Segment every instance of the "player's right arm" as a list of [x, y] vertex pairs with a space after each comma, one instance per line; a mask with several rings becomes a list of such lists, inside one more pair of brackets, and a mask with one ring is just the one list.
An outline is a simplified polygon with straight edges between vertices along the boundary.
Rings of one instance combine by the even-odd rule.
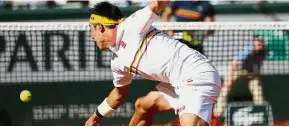
[[133, 31], [134, 34], [139, 34], [142, 36], [146, 34], [149, 30], [154, 21], [158, 18], [158, 16], [161, 12], [170, 2], [171, 1], [165, 1], [153, 0], [153, 1], [149, 3], [149, 5], [144, 8], [140, 10], [139, 10], [133, 14], [128, 18], [125, 21], [129, 30], [130, 28], [132, 32]]
[[167, 22], [169, 22], [172, 15], [178, 8], [179, 10], [180, 4], [180, 2], [178, 1], [172, 1], [170, 4], [170, 6], [166, 7], [163, 12], [161, 16], [162, 20], [162, 21]]
[[[166, 7], [163, 13], [162, 12], [161, 18], [163, 22], [169, 22], [170, 20], [170, 18], [173, 12], [171, 7], [167, 7], [167, 9]], [[170, 36], [174, 36], [172, 35], [174, 34], [172, 30], [169, 30], [165, 32]]]
[[[179, 2], [174, 1], [172, 2], [171, 2], [170, 6], [166, 7], [162, 13], [161, 18], [163, 22], [170, 22], [170, 19], [174, 11], [178, 8], [178, 4], [177, 3]], [[175, 33], [171, 30], [169, 30], [165, 32], [170, 36], [173, 36], [174, 34]]]
[[169, 22], [170, 20], [170, 18], [172, 14], [172, 9], [169, 7], [165, 8], [165, 9], [161, 16], [163, 22]]
[[150, 9], [156, 14], [159, 15], [163, 9], [169, 5], [170, 4], [170, 0], [160, 0], [162, 1], [158, 0], [153, 0], [149, 5]]

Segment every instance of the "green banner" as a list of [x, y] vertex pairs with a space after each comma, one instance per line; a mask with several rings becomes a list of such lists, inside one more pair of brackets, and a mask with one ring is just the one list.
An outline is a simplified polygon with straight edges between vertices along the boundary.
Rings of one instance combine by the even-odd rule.
[[[69, 126], [76, 125], [83, 125], [86, 120], [91, 114], [98, 104], [100, 104], [113, 88], [113, 85], [111, 81], [101, 81], [97, 82], [60, 82], [24, 84], [0, 84], [0, 96], [2, 97], [0, 103], [0, 126], [11, 119], [12, 125], [65, 125]], [[263, 91], [265, 100], [271, 105], [273, 114], [271, 115], [274, 119], [274, 121], [280, 121], [289, 120], [289, 96], [288, 91], [289, 87], [287, 82], [289, 75], [278, 75], [274, 76], [262, 76], [261, 78], [263, 82]], [[134, 112], [134, 104], [137, 99], [138, 98], [145, 95], [153, 88], [157, 85], [157, 82], [142, 80], [134, 80], [130, 88], [129, 94], [124, 104], [110, 117], [103, 120], [101, 125], [127, 125]], [[238, 101], [251, 101], [252, 97], [248, 89], [248, 85], [242, 83], [235, 86], [229, 96], [229, 102]], [[171, 112], [157, 115], [154, 119], [154, 124], [161, 124], [174, 121], [176, 117], [173, 111]], [[32, 101], [25, 103], [21, 102], [19, 97], [20, 93], [24, 88], [32, 92]], [[236, 107], [232, 110], [240, 110], [247, 106]], [[262, 110], [262, 107], [257, 107], [258, 109]], [[254, 107], [251, 111], [255, 111]]]
[[270, 60], [288, 60], [288, 50], [289, 42], [288, 44], [289, 39], [288, 36], [289, 32], [288, 31], [274, 30], [255, 30], [254, 33], [254, 35], [257, 35], [264, 36], [265, 40], [266, 48], [268, 51], [267, 59]]
[[273, 118], [271, 108], [271, 106], [267, 103], [263, 105], [254, 105], [251, 103], [237, 102], [233, 102], [235, 103], [229, 103], [228, 105], [227, 118], [227, 122], [229, 126], [268, 126], [273, 124]]
[[[0, 119], [0, 125], [9, 122], [7, 119], [11, 119], [11, 124], [16, 126], [23, 125], [28, 126], [32, 125], [41, 126], [45, 125], [48, 126], [76, 126], [74, 125], [82, 126], [95, 109], [109, 93], [113, 89], [113, 85], [111, 81], [98, 82], [76, 82], [54, 83], [38, 83], [22, 85], [17, 84], [1, 85], [0, 92], [2, 99], [0, 103], [0, 111], [7, 112], [6, 114], [0, 114]], [[131, 86], [129, 95], [126, 99], [125, 103], [109, 117], [103, 119], [101, 125], [128, 125], [129, 122], [134, 112], [134, 105], [137, 98], [145, 95], [158, 83], [145, 80], [135, 80]], [[154, 124], [163, 124], [174, 120], [175, 118], [174, 112], [170, 112], [165, 114], [161, 114], [155, 117]], [[20, 92], [25, 89], [30, 91], [32, 95], [32, 100], [28, 103], [24, 103], [19, 99]], [[3, 121], [1, 118], [5, 118]]]

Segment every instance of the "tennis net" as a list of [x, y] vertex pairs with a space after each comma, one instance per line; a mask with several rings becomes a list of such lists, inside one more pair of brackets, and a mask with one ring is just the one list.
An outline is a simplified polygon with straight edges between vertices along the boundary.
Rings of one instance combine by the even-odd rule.
[[[112, 80], [110, 69], [110, 58], [112, 53], [108, 51], [100, 52], [92, 40], [90, 36], [89, 28], [87, 23], [66, 23], [53, 23], [0, 23], [0, 38], [1, 42], [0, 59], [0, 81], [5, 83], [22, 82], [38, 82], [73, 81], [87, 81]], [[261, 23], [255, 22], [249, 22], [245, 23], [155, 23], [154, 25], [161, 30], [175, 30], [175, 38], [180, 39], [184, 38], [185, 34], [195, 33], [190, 39], [197, 43], [202, 43], [204, 53], [214, 64], [224, 78], [228, 71], [228, 66], [237, 55], [241, 51], [252, 44], [254, 36], [262, 36], [265, 40], [265, 45], [268, 51], [266, 57], [263, 68], [261, 70], [261, 74], [289, 74], [288, 51], [288, 23], [284, 22]], [[209, 30], [215, 31], [211, 36], [206, 36], [204, 33]]]
[[[253, 99], [253, 104], [240, 102], [242, 98], [235, 97], [237, 103], [220, 103], [221, 107], [217, 108], [215, 113], [219, 113], [226, 118], [227, 125], [272, 125], [274, 115], [278, 119], [287, 119], [283, 112], [278, 112], [278, 109], [286, 109], [286, 106], [281, 106], [279, 101], [274, 99], [274, 96], [269, 92], [273, 85], [277, 85], [281, 88], [285, 87], [286, 81], [284, 81], [289, 74], [288, 46], [289, 26], [288, 22], [234, 22], [212, 23], [156, 23], [153, 25], [164, 32], [173, 31], [173, 37], [205, 54], [217, 68], [224, 81], [230, 79], [229, 73], [232, 62], [235, 60], [242, 64], [240, 70], [247, 70], [246, 74], [237, 73], [237, 78], [246, 75], [250, 79], [258, 77], [268, 76], [263, 80], [264, 90], [252, 87], [253, 91], [266, 91], [263, 94], [268, 97], [265, 102], [263, 95], [257, 96], [257, 101]], [[0, 82], [2, 85], [17, 84], [67, 82], [88, 82], [112, 80], [112, 76], [110, 68], [110, 61], [112, 54], [110, 51], [99, 51], [90, 36], [89, 25], [85, 22], [73, 23], [51, 22], [29, 23], [18, 23], [0, 23]], [[260, 55], [264, 60], [252, 54], [255, 50], [253, 41], [261, 41], [263, 42], [265, 51]], [[273, 115], [272, 115], [270, 103], [275, 105]], [[277, 94], [287, 95], [285, 92]], [[262, 63], [259, 66], [258, 61]], [[253, 94], [259, 92], [250, 92]], [[219, 103], [224, 100], [218, 100]], [[288, 105], [287, 103], [281, 105]]]

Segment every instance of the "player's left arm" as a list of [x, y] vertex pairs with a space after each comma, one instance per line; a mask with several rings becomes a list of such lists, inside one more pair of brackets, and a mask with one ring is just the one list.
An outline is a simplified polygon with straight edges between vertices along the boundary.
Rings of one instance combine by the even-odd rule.
[[[216, 11], [213, 5], [210, 4], [208, 7], [209, 7], [207, 13], [206, 12], [204, 21], [207, 22], [215, 22], [215, 17]], [[207, 30], [206, 36], [210, 36], [210, 35], [214, 34], [215, 31], [213, 30], [209, 30], [208, 32]]]
[[85, 126], [94, 126], [99, 124], [101, 120], [101, 118], [109, 115], [121, 105], [124, 101], [127, 95], [128, 95], [129, 85], [122, 87], [116, 87], [112, 90], [107, 98], [99, 105], [94, 114], [92, 114], [90, 118], [86, 121]]
[[124, 101], [128, 94], [129, 88], [130, 83], [131, 85], [132, 79], [132, 74], [129, 73], [125, 71], [120, 70], [113, 66], [113, 63], [112, 66], [112, 73], [114, 78], [113, 83], [115, 87], [99, 106], [96, 109], [93, 115], [86, 121], [85, 125], [90, 126], [97, 125], [99, 124], [102, 117], [104, 117], [108, 116], [114, 112]]

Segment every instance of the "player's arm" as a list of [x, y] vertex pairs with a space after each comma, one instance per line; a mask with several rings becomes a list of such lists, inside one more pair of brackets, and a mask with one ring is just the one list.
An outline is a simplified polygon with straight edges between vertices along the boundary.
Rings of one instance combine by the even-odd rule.
[[164, 11], [162, 13], [161, 18], [163, 22], [169, 22], [171, 17], [175, 10], [176, 12], [177, 8], [178, 10], [180, 6], [180, 2], [178, 1], [172, 1], [169, 6], [165, 7]]
[[161, 16], [163, 22], [169, 22], [170, 20], [170, 18], [172, 14], [172, 9], [170, 7], [166, 7], [163, 12]]
[[124, 101], [128, 94], [129, 86], [128, 84], [127, 86], [119, 87], [115, 87], [110, 93], [106, 100], [109, 106], [113, 109], [117, 109]]
[[[163, 12], [161, 16], [162, 21], [165, 22], [169, 22], [170, 20], [170, 18], [173, 12], [171, 7], [166, 7]], [[169, 30], [165, 32], [170, 36], [174, 36], [172, 35], [174, 34], [172, 30]]]
[[142, 36], [146, 34], [149, 30], [154, 21], [158, 18], [158, 16], [161, 12], [170, 2], [168, 1], [163, 1], [153, 0], [153, 1], [149, 3], [149, 5], [140, 10], [139, 10], [133, 14], [128, 18], [125, 20], [126, 24], [129, 24], [127, 28], [128, 29], [129, 29], [134, 33], [139, 34]]
[[[129, 88], [129, 84], [130, 84], [132, 80], [132, 76], [130, 73], [122, 71], [117, 69], [113, 69], [113, 71], [112, 73], [114, 78], [113, 82], [115, 87], [99, 106], [96, 109], [93, 115], [86, 121], [85, 125], [91, 126], [99, 124], [102, 117], [104, 117], [108, 116], [112, 113], [123, 103], [125, 99], [128, 94]], [[113, 66], [111, 67], [114, 68]]]
[[88, 126], [94, 126], [99, 124], [102, 117], [108, 116], [109, 115], [121, 105], [124, 101], [127, 95], [128, 95], [129, 85], [122, 87], [116, 87], [111, 91], [109, 95], [97, 108], [92, 116], [86, 121], [85, 125]]
[[[101, 104], [98, 108], [98, 112], [101, 113], [98, 115], [102, 115], [100, 117], [108, 116], [109, 115], [121, 105], [124, 101], [128, 94], [129, 86], [128, 84], [127, 86], [119, 87], [115, 87], [110, 93], [107, 97], [102, 103], [103, 104], [109, 107], [101, 107]], [[104, 109], [107, 108], [109, 109]]]
[[[162, 13], [161, 18], [163, 22], [170, 22], [170, 19], [175, 10], [178, 8], [178, 5], [176, 1], [174, 1], [170, 3], [170, 6], [166, 7]], [[167, 35], [171, 36], [175, 35], [174, 34], [173, 30], [168, 30], [166, 31]]]
[[149, 5], [150, 8], [155, 14], [159, 15], [163, 9], [169, 5], [170, 3], [170, 1], [168, 0], [160, 0], [162, 1], [158, 0], [153, 0]]

